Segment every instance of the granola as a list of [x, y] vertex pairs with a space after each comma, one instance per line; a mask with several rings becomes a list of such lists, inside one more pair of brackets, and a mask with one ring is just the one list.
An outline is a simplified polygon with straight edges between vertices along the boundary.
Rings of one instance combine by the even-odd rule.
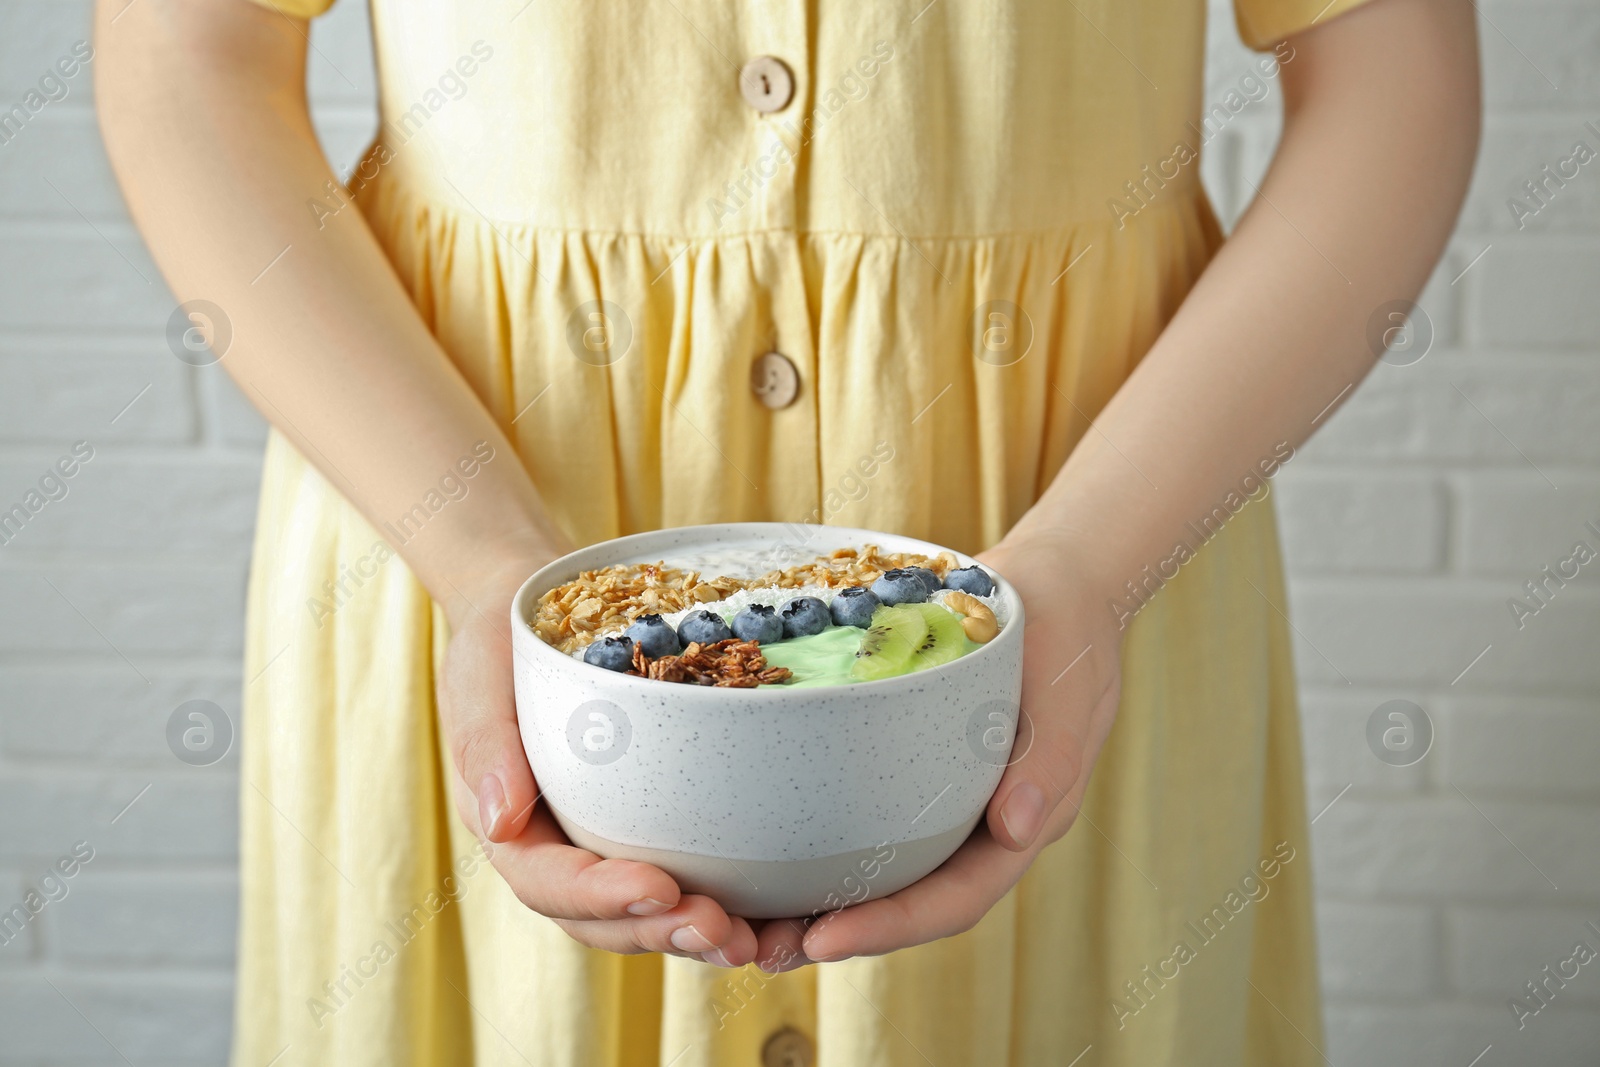
[[639, 616], [650, 613], [670, 614], [724, 599], [739, 590], [769, 587], [798, 589], [809, 585], [833, 589], [854, 585], [869, 585], [890, 568], [923, 567], [942, 577], [960, 565], [953, 553], [945, 552], [933, 557], [915, 553], [883, 553], [878, 546], [869, 544], [859, 550], [845, 547], [803, 563], [748, 579], [724, 575], [704, 580], [700, 573], [667, 566], [664, 562], [614, 565], [581, 573], [576, 579], [551, 589], [540, 598], [531, 624], [536, 634], [547, 643], [568, 654], [586, 647], [599, 637], [624, 630]]
[[663, 681], [722, 687], [753, 688], [762, 684], [776, 684], [788, 681], [793, 673], [784, 667], [769, 667], [756, 642], [728, 639], [708, 645], [690, 643], [681, 654], [664, 656], [651, 660], [637, 645], [634, 650], [633, 669], [625, 673]]

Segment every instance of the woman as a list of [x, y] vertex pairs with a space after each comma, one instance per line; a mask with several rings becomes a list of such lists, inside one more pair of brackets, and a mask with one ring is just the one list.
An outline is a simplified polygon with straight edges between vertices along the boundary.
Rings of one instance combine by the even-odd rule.
[[[1470, 5], [1453, 0], [1237, 0], [1242, 35], [1264, 54], [1242, 99], [1282, 86], [1286, 126], [1269, 177], [1226, 245], [1199, 188], [1196, 152], [1243, 100], [1202, 111], [1202, 0], [1085, 4], [449, 4], [377, 0], [373, 10], [384, 122], [373, 151], [341, 189], [316, 143], [304, 103], [307, 24], [326, 0], [102, 1], [96, 66], [106, 142], [132, 211], [178, 299], [211, 301], [232, 326], [223, 364], [271, 423], [250, 599], [236, 1064], [598, 1064], [868, 1063], [1305, 1064], [1321, 1062], [1308, 851], [1283, 590], [1271, 506], [1247, 503], [1375, 360], [1367, 333], [1427, 278], [1462, 200], [1478, 131], [1476, 41]], [[1025, 756], [1010, 767], [978, 832], [948, 864], [915, 886], [814, 923], [744, 921], [639, 862], [602, 861], [567, 844], [538, 798], [515, 728], [504, 617], [517, 584], [568, 546], [657, 526], [754, 519], [832, 522], [894, 530], [975, 551], [1020, 586], [1028, 609]], [[861, 492], [837, 491], [862, 458], [887, 454]]]

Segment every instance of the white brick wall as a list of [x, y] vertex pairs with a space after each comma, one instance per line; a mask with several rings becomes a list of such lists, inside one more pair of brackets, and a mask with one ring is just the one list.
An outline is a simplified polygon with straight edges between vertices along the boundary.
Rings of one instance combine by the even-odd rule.
[[[1492, 1044], [1481, 1064], [1591, 1064], [1600, 1059], [1600, 971], [1588, 966], [1520, 1033], [1505, 1002], [1545, 965], [1565, 958], [1600, 910], [1600, 585], [1588, 569], [1519, 631], [1504, 602], [1600, 519], [1600, 164], [1589, 166], [1518, 232], [1504, 200], [1600, 119], [1600, 13], [1591, 0], [1482, 0], [1487, 102], [1484, 151], [1461, 226], [1422, 302], [1436, 326], [1433, 351], [1413, 367], [1380, 367], [1278, 480], [1302, 687], [1312, 811], [1337, 799], [1315, 825], [1324, 980], [1333, 1063], [1465, 1066]], [[226, 1058], [235, 904], [237, 753], [206, 769], [177, 763], [163, 738], [168, 714], [185, 699], [212, 699], [237, 719], [241, 608], [263, 426], [216, 368], [187, 368], [168, 355], [161, 335], [171, 303], [126, 219], [99, 144], [85, 75], [0, 151], [0, 502], [14, 499], [78, 439], [94, 443], [95, 458], [0, 557], [0, 829], [0, 907], [8, 907], [81, 839], [96, 855], [0, 955], [0, 1064], [219, 1064]], [[373, 78], [362, 7], [346, 0], [316, 28], [310, 75], [320, 131], [336, 163], [349, 164], [372, 131]], [[0, 101], [14, 100], [88, 28], [84, 0], [0, 0]], [[1272, 151], [1281, 89], [1243, 112], [1212, 147], [1203, 170], [1224, 219], [1236, 217]], [[1414, 767], [1390, 768], [1368, 751], [1363, 731], [1373, 708], [1397, 696], [1423, 705], [1437, 730], [1433, 751]], [[1217, 97], [1248, 68], [1225, 8], [1214, 6], [1208, 93]]]
[[[169, 714], [187, 699], [210, 699], [238, 721], [243, 594], [264, 428], [218, 368], [190, 368], [172, 357], [162, 335], [172, 303], [127, 219], [100, 144], [86, 72], [0, 150], [0, 462], [0, 500], [11, 503], [78, 439], [92, 442], [96, 455], [69, 483], [68, 497], [49, 504], [0, 555], [0, 775], [0, 909], [8, 909], [81, 839], [95, 856], [0, 954], [0, 1065], [223, 1064], [228, 1048], [237, 903], [237, 752], [211, 767], [191, 768], [175, 760], [164, 739]], [[318, 28], [311, 68], [320, 129], [335, 160], [352, 162], [373, 129], [373, 76], [362, 6], [347, 2]], [[10, 104], [77, 40], [89, 36], [86, 0], [0, 0], [0, 99]]]
[[[1333, 1064], [1464, 1067], [1486, 1050], [1481, 1065], [1600, 1063], [1600, 969], [1587, 968], [1520, 1032], [1506, 1002], [1544, 967], [1567, 958], [1580, 938], [1599, 949], [1600, 891], [1600, 581], [1587, 569], [1519, 632], [1506, 604], [1540, 569], [1568, 556], [1588, 520], [1600, 520], [1600, 243], [1600, 161], [1584, 170], [1519, 232], [1504, 202], [1543, 166], [1567, 155], [1579, 137], [1600, 148], [1583, 122], [1600, 120], [1600, 9], [1591, 2], [1479, 0], [1487, 92], [1484, 142], [1467, 206], [1448, 253], [1420, 302], [1435, 324], [1435, 346], [1419, 364], [1380, 367], [1278, 479], [1305, 722], [1311, 811], [1339, 799], [1314, 825], [1323, 979]], [[1243, 113], [1225, 136], [1240, 142], [1206, 163], [1206, 176], [1226, 217], [1236, 214], [1270, 154], [1279, 97]], [[1399, 697], [1426, 708], [1436, 731], [1433, 750], [1419, 764], [1399, 769], [1376, 760], [1365, 743], [1366, 719], [1379, 704]], [[1213, 3], [1210, 83], [1225, 86], [1246, 63], [1222, 8]]]

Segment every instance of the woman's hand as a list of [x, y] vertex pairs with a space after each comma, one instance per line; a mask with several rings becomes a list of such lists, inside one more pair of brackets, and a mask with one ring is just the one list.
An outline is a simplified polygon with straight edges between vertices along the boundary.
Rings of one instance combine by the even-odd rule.
[[790, 957], [818, 962], [883, 953], [957, 934], [973, 927], [1020, 878], [1044, 847], [1063, 836], [1075, 821], [1095, 761], [1115, 719], [1120, 689], [1121, 632], [1107, 604], [1110, 595], [1075, 567], [1073, 552], [1062, 540], [1016, 532], [979, 558], [1011, 581], [1022, 596], [1026, 615], [1023, 689], [1019, 725], [1011, 761], [987, 809], [987, 819], [948, 861], [928, 876], [895, 894], [829, 914], [806, 929], [800, 920], [768, 923], [760, 932], [759, 962]]
[[[1137, 366], [1106, 405], [1087, 413], [1088, 429], [1022, 523], [985, 558], [1021, 590], [1028, 612], [1023, 709], [1036, 731], [1031, 748], [1007, 771], [980, 830], [939, 870], [899, 893], [834, 914], [804, 933], [804, 951], [813, 960], [883, 952], [968, 929], [1020, 877], [1039, 850], [1070, 827], [1117, 707], [1120, 634], [1107, 602], [1122, 582], [1191, 541], [1190, 522], [1210, 512], [1283, 445], [1297, 446], [1374, 365], [1367, 328], [1375, 312], [1415, 296], [1437, 261], [1465, 194], [1477, 145], [1480, 95], [1476, 22], [1471, 5], [1425, 0], [1381, 0], [1319, 23], [1290, 39], [1293, 61], [1283, 63], [1284, 131], [1259, 195]], [[779, 938], [799, 939], [795, 924], [779, 922], [761, 931], [761, 959]]]
[[491, 862], [525, 906], [554, 919], [569, 935], [587, 946], [622, 953], [661, 952], [697, 958], [722, 966], [740, 966], [754, 958], [757, 937], [745, 919], [731, 918], [708, 897], [682, 894], [673, 879], [655, 866], [627, 860], [606, 860], [570, 844], [546, 806], [537, 804], [538, 790], [521, 742], [514, 705], [512, 648], [508, 620], [511, 600], [520, 584], [544, 561], [536, 557], [520, 557], [502, 565], [446, 602], [453, 631], [437, 686], [442, 726], [457, 772], [453, 791], [462, 820], [473, 833], [490, 843]]

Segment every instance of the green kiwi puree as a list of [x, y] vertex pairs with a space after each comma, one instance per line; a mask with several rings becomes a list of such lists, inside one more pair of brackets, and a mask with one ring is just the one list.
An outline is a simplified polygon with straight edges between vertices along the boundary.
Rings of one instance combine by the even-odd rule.
[[[851, 673], [865, 630], [850, 626], [831, 626], [817, 634], [787, 639], [761, 646], [761, 651], [769, 666], [786, 667], [794, 673], [791, 681], [761, 688], [789, 688], [843, 685], [859, 682]], [[961, 656], [982, 646], [964, 637]]]

